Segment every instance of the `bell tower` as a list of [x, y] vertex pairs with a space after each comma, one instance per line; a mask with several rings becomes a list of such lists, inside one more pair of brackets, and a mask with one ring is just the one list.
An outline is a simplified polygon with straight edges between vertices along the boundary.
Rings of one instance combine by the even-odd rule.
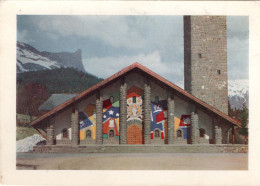
[[212, 106], [226, 114], [228, 114], [228, 90], [227, 67], [227, 41], [226, 16], [184, 16], [184, 84], [185, 90]]

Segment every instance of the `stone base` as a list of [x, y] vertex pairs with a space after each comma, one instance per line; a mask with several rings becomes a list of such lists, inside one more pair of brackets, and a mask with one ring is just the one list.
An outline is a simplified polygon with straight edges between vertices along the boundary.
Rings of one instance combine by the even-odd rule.
[[87, 145], [89, 146], [77, 145], [73, 146], [69, 145], [52, 145], [34, 146], [33, 149], [34, 152], [51, 153], [159, 153], [215, 153], [248, 153], [248, 145], [216, 145], [212, 144], [204, 145], [180, 145], [174, 144], [176, 145]]
[[174, 144], [187, 144], [187, 139], [180, 138], [176, 138], [174, 141]]
[[151, 144], [158, 144], [162, 145], [165, 144], [165, 140], [163, 139], [151, 139]]
[[80, 140], [80, 145], [91, 145], [89, 144], [95, 145], [96, 143], [96, 141], [92, 139], [86, 139], [84, 140]]
[[113, 138], [109, 138], [107, 139], [103, 139], [103, 144], [108, 145], [119, 145], [119, 139]]
[[56, 140], [56, 145], [71, 145], [71, 143], [72, 143], [70, 139], [64, 139], [62, 140]]
[[202, 137], [200, 137], [198, 143], [201, 144], [209, 144], [209, 139], [206, 139]]

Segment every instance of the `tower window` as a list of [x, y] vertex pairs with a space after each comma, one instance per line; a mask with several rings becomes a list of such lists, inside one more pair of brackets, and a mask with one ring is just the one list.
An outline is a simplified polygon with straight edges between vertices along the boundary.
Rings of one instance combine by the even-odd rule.
[[202, 54], [200, 52], [198, 55], [199, 58], [202, 58]]
[[133, 103], [136, 103], [136, 96], [133, 96]]
[[114, 97], [112, 96], [110, 96], [110, 102], [113, 103], [114, 103]]
[[221, 73], [221, 70], [217, 70], [217, 72], [220, 76]]
[[155, 103], [159, 103], [159, 97], [157, 96], [155, 96]]

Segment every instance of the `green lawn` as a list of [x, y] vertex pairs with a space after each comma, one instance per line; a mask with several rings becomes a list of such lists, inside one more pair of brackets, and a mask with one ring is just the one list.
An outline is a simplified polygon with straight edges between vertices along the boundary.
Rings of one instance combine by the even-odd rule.
[[16, 129], [16, 139], [17, 141], [23, 139], [27, 137], [32, 136], [35, 134], [39, 134], [34, 128], [30, 127], [25, 127], [17, 126]]

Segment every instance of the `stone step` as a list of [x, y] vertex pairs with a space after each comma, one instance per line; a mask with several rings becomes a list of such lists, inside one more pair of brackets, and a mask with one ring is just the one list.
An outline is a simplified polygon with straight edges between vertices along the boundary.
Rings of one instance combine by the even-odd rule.
[[156, 146], [149, 146], [143, 145], [129, 146], [126, 145], [120, 146], [70, 146], [66, 145], [62, 146], [53, 145], [51, 146], [38, 146], [34, 147], [34, 152], [42, 152], [59, 153], [63, 152], [64, 153], [68, 152], [83, 153], [139, 153], [137, 152], [144, 153], [158, 153], [156, 152], [163, 153], [215, 153], [230, 152], [234, 152], [247, 153], [248, 151], [248, 146], [246, 145], [211, 145], [200, 145], [202, 146], [196, 145], [172, 145], [166, 146], [168, 145]]

